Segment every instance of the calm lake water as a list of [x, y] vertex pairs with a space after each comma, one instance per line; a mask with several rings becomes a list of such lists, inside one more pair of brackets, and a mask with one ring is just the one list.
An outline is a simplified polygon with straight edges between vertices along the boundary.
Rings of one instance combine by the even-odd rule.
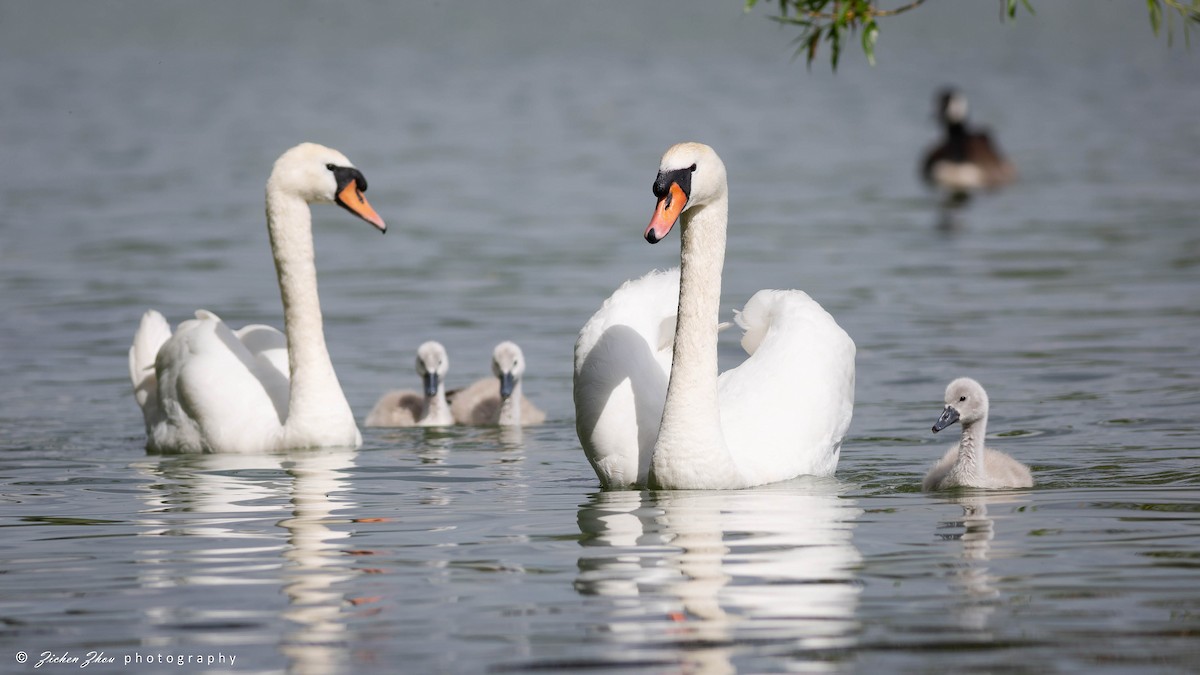
[[[865, 672], [1195, 672], [1200, 641], [1200, 50], [1152, 36], [1144, 3], [1036, 2], [1037, 15], [1002, 25], [993, 2], [934, 3], [885, 24], [874, 69], [851, 47], [838, 74], [791, 60], [791, 34], [730, 0], [378, 3], [0, 2], [0, 315], [0, 672], [71, 672], [80, 664], [37, 661], [104, 652], [95, 672]], [[570, 355], [576, 331], [620, 281], [677, 263], [677, 237], [652, 248], [640, 238], [654, 204], [649, 190], [663, 149], [682, 139], [711, 143], [729, 166], [732, 206], [723, 309], [727, 317], [760, 287], [804, 288], [830, 310], [859, 344], [857, 406], [837, 476], [735, 492], [601, 492], [574, 435]], [[350, 403], [362, 416], [385, 389], [416, 386], [412, 353], [423, 339], [441, 339], [452, 356], [451, 387], [486, 375], [492, 345], [513, 338], [527, 354], [526, 394], [550, 414], [547, 425], [526, 429], [364, 430], [364, 448], [267, 456], [156, 456], [145, 453], [142, 423], [127, 380], [126, 352], [141, 312], [153, 306], [177, 323], [202, 306], [233, 323], [283, 322], [262, 219], [263, 185], [275, 156], [303, 139], [342, 149], [369, 177], [371, 201], [392, 227], [385, 238], [331, 206], [315, 209], [320, 287], [331, 352]], [[935, 199], [916, 181], [917, 156], [939, 133], [931, 117], [933, 91], [948, 82], [960, 85], [1022, 172], [1012, 189], [974, 201], [945, 232]], [[917, 490], [924, 471], [953, 439], [930, 434], [946, 382], [963, 374], [982, 381], [992, 397], [991, 442], [1032, 466], [1038, 485], [1027, 491], [926, 495]], [[721, 359], [737, 363], [736, 335], [725, 335]]]

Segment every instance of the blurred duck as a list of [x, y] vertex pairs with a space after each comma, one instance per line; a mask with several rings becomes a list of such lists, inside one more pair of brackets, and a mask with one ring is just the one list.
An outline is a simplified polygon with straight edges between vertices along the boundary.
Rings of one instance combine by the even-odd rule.
[[953, 198], [964, 199], [974, 192], [984, 189], [995, 189], [1012, 182], [1016, 176], [1015, 166], [1001, 153], [985, 129], [972, 130], [967, 125], [968, 104], [965, 96], [954, 88], [945, 88], [937, 96], [937, 117], [947, 133], [940, 143], [926, 153], [921, 170], [925, 182], [946, 192]]
[[935, 433], [958, 421], [962, 426], [961, 438], [929, 471], [922, 484], [923, 490], [932, 491], [963, 487], [995, 489], [1032, 487], [1034, 481], [1028, 467], [1004, 453], [984, 447], [989, 402], [986, 392], [978, 382], [969, 378], [959, 378], [949, 384], [945, 393], [945, 409], [932, 428]]
[[444, 380], [449, 368], [448, 355], [443, 345], [434, 341], [427, 341], [418, 347], [416, 361], [416, 371], [422, 381], [423, 391], [397, 390], [386, 393], [377, 402], [365, 421], [366, 427], [448, 426], [454, 423], [446, 397]]
[[525, 369], [525, 362], [521, 347], [510, 341], [504, 341], [494, 348], [492, 360], [492, 371], [496, 377], [479, 379], [468, 387], [450, 393], [451, 412], [456, 423], [466, 425], [524, 426], [542, 424], [545, 420], [545, 414], [522, 395], [522, 379]]

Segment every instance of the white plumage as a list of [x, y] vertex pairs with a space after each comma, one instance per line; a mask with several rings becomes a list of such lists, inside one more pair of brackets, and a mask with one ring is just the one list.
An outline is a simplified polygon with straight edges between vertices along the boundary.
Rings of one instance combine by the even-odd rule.
[[836, 468], [841, 444], [851, 420], [854, 394], [854, 343], [822, 307], [801, 291], [763, 290], [754, 295], [737, 318], [748, 357], [743, 364], [717, 377], [718, 315], [728, 213], [727, 181], [724, 165], [711, 147], [689, 142], [671, 147], [663, 157], [654, 190], [660, 201], [645, 237], [652, 243], [661, 240], [679, 218], [682, 268], [628, 282], [617, 290], [581, 330], [575, 349], [574, 395], [579, 439], [603, 486], [613, 488], [648, 486], [671, 489], [739, 488], [784, 480], [803, 474], [830, 475]]
[[575, 347], [574, 397], [577, 433], [598, 476], [606, 487], [622, 487], [645, 484], [654, 443], [657, 439], [670, 372], [679, 289], [679, 268], [663, 272], [655, 271], [635, 280], [627, 281], [613, 293], [580, 331]]
[[309, 202], [337, 203], [385, 232], [384, 222], [362, 196], [367, 181], [342, 153], [319, 145], [305, 143], [288, 150], [277, 160], [267, 184], [266, 197], [268, 231], [280, 287], [287, 336], [272, 327], [253, 325], [234, 331], [213, 313], [199, 309], [194, 318], [180, 324], [173, 335], [163, 315], [151, 309], [144, 315], [129, 352], [130, 372], [136, 399], [143, 411], [149, 450], [161, 452], [259, 452], [293, 448], [361, 445], [360, 435], [333, 368], [325, 342], [317, 288]]

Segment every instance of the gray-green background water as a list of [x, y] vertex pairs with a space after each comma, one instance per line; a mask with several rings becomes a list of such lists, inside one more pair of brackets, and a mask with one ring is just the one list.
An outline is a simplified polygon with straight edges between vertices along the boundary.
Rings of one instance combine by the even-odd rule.
[[[1200, 54], [1151, 35], [1144, 2], [1035, 2], [1038, 15], [1000, 24], [996, 2], [936, 2], [885, 24], [874, 69], [851, 47], [837, 75], [790, 59], [792, 34], [730, 0], [644, 2], [4, 2], [0, 11], [0, 527], [0, 672], [31, 672], [43, 652], [115, 657], [98, 672], [526, 672], [1186, 672], [1200, 660]], [[677, 262], [677, 238], [649, 247], [640, 236], [654, 205], [649, 189], [663, 149], [682, 139], [709, 142], [728, 164], [732, 205], [723, 307], [727, 319], [759, 287], [802, 287], [834, 314], [859, 345], [857, 407], [837, 477], [729, 493], [601, 493], [573, 432], [571, 349], [577, 329], [621, 281]], [[451, 387], [485, 375], [495, 342], [516, 339], [530, 362], [525, 392], [550, 415], [547, 425], [525, 429], [365, 430], [363, 449], [266, 456], [149, 457], [124, 356], [141, 312], [153, 306], [177, 323], [202, 306], [233, 323], [283, 323], [263, 223], [263, 185], [275, 156], [303, 139], [342, 149], [369, 177], [371, 201], [392, 227], [385, 238], [331, 206], [315, 209], [320, 289], [331, 353], [350, 402], [362, 417], [385, 389], [416, 386], [411, 354], [422, 340], [439, 338], [452, 355]], [[1016, 186], [970, 204], [955, 232], [940, 231], [936, 200], [916, 180], [918, 154], [939, 135], [931, 116], [933, 91], [948, 82], [961, 86], [1022, 172]], [[1018, 492], [927, 495], [916, 490], [924, 470], [952, 440], [929, 433], [947, 381], [962, 374], [980, 379], [992, 395], [991, 442], [1032, 466], [1038, 486]], [[235, 664], [124, 664], [125, 658], [235, 655]], [[731, 331], [721, 342], [726, 366], [740, 353]], [[67, 672], [78, 665], [45, 663], [37, 672]]]

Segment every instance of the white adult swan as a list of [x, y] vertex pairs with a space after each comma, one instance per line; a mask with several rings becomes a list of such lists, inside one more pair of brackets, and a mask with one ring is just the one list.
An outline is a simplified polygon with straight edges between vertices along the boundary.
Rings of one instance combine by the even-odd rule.
[[407, 390], [390, 391], [381, 396], [365, 420], [365, 427], [375, 427], [447, 426], [455, 423], [445, 393], [445, 377], [449, 368], [448, 355], [443, 345], [435, 341], [427, 341], [417, 348], [416, 371], [422, 381], [422, 392]]
[[1028, 467], [1004, 453], [985, 447], [985, 438], [989, 401], [985, 390], [976, 380], [963, 377], [950, 382], [945, 393], [945, 409], [932, 428], [934, 434], [959, 420], [962, 426], [961, 437], [929, 471], [922, 483], [923, 490], [932, 491], [963, 487], [998, 489], [1032, 487], [1034, 481]]
[[266, 187], [267, 227], [282, 298], [286, 336], [270, 326], [253, 325], [234, 331], [209, 311], [197, 310], [195, 319], [181, 323], [173, 336], [163, 315], [151, 309], [143, 317], [129, 354], [129, 365], [136, 398], [143, 411], [148, 438], [147, 449], [157, 452], [258, 452], [307, 447], [360, 446], [361, 436], [335, 373], [326, 347], [318, 294], [309, 202], [336, 203], [385, 232], [385, 223], [361, 194], [368, 187], [364, 177], [341, 152], [306, 142], [285, 152], [275, 163]]
[[678, 218], [681, 232], [681, 269], [624, 283], [583, 327], [575, 346], [574, 395], [579, 439], [604, 488], [722, 489], [747, 487], [789, 479], [802, 474], [829, 475], [834, 472], [853, 409], [855, 344], [831, 316], [803, 291], [763, 290], [754, 295], [735, 319], [744, 332], [741, 344], [749, 356], [740, 366], [718, 375], [717, 331], [728, 209], [726, 170], [718, 155], [707, 145], [686, 143], [671, 147], [663, 156], [653, 190], [659, 203], [644, 236], [652, 244], [664, 238]]
[[526, 366], [522, 350], [514, 342], [504, 341], [494, 347], [491, 365], [495, 377], [480, 379], [463, 389], [451, 393], [451, 410], [456, 423], [466, 425], [530, 426], [543, 423], [547, 415], [523, 395], [522, 381]]

